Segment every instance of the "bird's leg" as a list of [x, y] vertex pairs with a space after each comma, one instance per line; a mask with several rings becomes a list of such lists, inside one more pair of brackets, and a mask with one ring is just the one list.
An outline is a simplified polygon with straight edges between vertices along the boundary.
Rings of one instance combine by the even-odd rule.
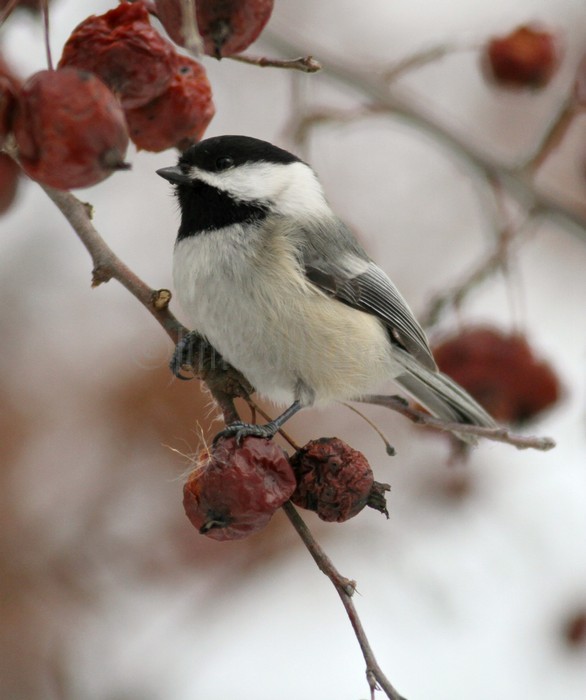
[[214, 444], [221, 438], [235, 436], [238, 443], [240, 443], [244, 437], [252, 436], [270, 439], [274, 436], [283, 425], [296, 413], [302, 408], [301, 402], [297, 400], [286, 409], [283, 413], [273, 420], [263, 425], [252, 424], [241, 421], [233, 422], [217, 434], [214, 439]]

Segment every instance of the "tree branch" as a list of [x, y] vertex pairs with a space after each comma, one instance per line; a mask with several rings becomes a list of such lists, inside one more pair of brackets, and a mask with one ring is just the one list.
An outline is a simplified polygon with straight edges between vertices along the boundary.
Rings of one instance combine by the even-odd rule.
[[374, 698], [374, 690], [382, 689], [390, 700], [405, 700], [388, 680], [377, 662], [353, 602], [352, 597], [356, 589], [356, 582], [342, 576], [338, 571], [317, 542], [291, 502], [287, 501], [282, 507], [293, 526], [298, 533], [320, 570], [329, 578], [338, 593], [343, 604], [356, 636], [366, 663], [366, 676], [371, 692], [371, 699]]
[[[91, 217], [92, 206], [83, 203], [70, 193], [41, 185], [47, 194], [66, 218], [91, 256], [93, 264], [92, 287], [113, 279], [121, 283], [152, 315], [162, 327], [175, 345], [188, 333], [188, 329], [179, 322], [169, 309], [171, 294], [169, 290], [156, 290], [151, 288], [117, 257], [92, 224]], [[215, 350], [200, 337], [197, 346], [192, 349], [191, 358], [198, 360], [189, 364], [196, 378], [203, 380], [221, 409], [226, 423], [234, 422], [238, 417], [233, 400], [235, 396], [248, 397], [253, 389], [239, 372], [219, 358]]]
[[232, 60], [260, 67], [273, 67], [282, 69], [297, 70], [306, 73], [314, 73], [320, 71], [322, 67], [319, 61], [310, 56], [303, 56], [293, 59], [277, 59], [260, 56], [254, 56], [239, 54], [236, 54], [226, 57]]
[[552, 450], [556, 444], [552, 438], [544, 437], [525, 436], [516, 434], [503, 427], [489, 428], [472, 425], [443, 421], [422, 410], [414, 408], [402, 397], [385, 395], [367, 395], [362, 398], [360, 402], [381, 406], [397, 412], [414, 422], [439, 432], [448, 432], [455, 435], [462, 434], [485, 438], [490, 440], [509, 444], [519, 449], [534, 449], [542, 451]]

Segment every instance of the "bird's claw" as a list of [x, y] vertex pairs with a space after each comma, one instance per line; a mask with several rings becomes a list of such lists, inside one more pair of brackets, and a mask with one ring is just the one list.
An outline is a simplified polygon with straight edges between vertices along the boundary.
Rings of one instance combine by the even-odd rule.
[[214, 446], [221, 438], [235, 437], [239, 446], [245, 437], [251, 436], [269, 439], [273, 438], [278, 428], [270, 423], [264, 425], [252, 424], [241, 421], [236, 421], [227, 426], [216, 435], [213, 440]]
[[188, 366], [193, 368], [193, 362], [195, 355], [194, 348], [199, 347], [200, 335], [195, 331], [190, 331], [180, 339], [175, 348], [170, 362], [169, 367], [174, 376], [181, 380], [187, 381], [194, 378], [181, 373], [184, 366]]

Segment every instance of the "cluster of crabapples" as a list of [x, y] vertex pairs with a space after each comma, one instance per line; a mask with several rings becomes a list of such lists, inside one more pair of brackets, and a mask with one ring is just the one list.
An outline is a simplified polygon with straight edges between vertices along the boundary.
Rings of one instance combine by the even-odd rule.
[[384, 494], [390, 486], [374, 481], [372, 470], [364, 455], [337, 438], [322, 438], [309, 442], [290, 457], [272, 440], [250, 436], [244, 438], [241, 443], [234, 437], [220, 438], [211, 449], [202, 452], [195, 467], [184, 484], [184, 508], [189, 519], [199, 532], [217, 540], [228, 540], [244, 538], [264, 528], [276, 511], [287, 501], [316, 512], [320, 519], [331, 522], [343, 522], [355, 516], [367, 505], [388, 516]]
[[[177, 51], [175, 45], [184, 46], [181, 0], [125, 1], [103, 15], [89, 17], [76, 27], [65, 44], [57, 69], [39, 71], [22, 84], [0, 59], [0, 147], [13, 138], [20, 167], [34, 180], [59, 189], [87, 187], [99, 182], [115, 171], [128, 167], [124, 160], [130, 139], [140, 149], [156, 152], [175, 147], [181, 150], [200, 140], [215, 112], [211, 87], [201, 63]], [[240, 52], [255, 40], [270, 17], [274, 0], [193, 0], [205, 54], [220, 58]], [[8, 207], [14, 197], [18, 167], [2, 153], [0, 163], [0, 211]], [[156, 16], [173, 41], [167, 39], [151, 24], [150, 15]]]

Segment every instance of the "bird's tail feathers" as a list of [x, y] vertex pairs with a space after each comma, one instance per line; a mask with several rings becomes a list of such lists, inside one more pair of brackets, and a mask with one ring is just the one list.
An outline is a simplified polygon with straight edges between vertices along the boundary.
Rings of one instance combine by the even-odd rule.
[[437, 417], [444, 420], [492, 428], [498, 426], [493, 418], [460, 386], [447, 375], [429, 370], [405, 352], [401, 352], [401, 364], [405, 367], [405, 373], [394, 378], [396, 382]]

